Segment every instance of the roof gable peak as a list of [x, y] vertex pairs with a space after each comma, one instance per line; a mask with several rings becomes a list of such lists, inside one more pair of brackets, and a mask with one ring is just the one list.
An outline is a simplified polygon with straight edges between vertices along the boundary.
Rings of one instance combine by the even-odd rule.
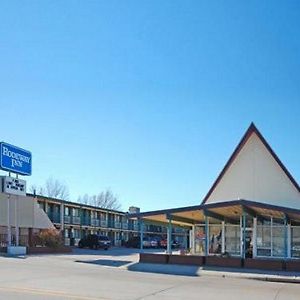
[[250, 125], [235, 149], [227, 162], [219, 175], [206, 195], [203, 200], [201, 204], [205, 204], [208, 199], [215, 189], [227, 171], [247, 142], [254, 132], [256, 134], [259, 139], [263, 144], [267, 150], [275, 160], [280, 167], [284, 172], [295, 187], [298, 191], [299, 192], [300, 192], [300, 188], [297, 182], [296, 181], [289, 172], [272, 149], [258, 129], [254, 123], [255, 122], [251, 122]]

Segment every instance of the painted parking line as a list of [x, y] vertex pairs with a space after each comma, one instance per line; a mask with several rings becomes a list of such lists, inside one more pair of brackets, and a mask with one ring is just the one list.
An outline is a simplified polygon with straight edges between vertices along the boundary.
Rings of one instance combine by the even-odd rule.
[[58, 297], [63, 297], [63, 299], [68, 299], [87, 300], [109, 300], [108, 298], [98, 297], [97, 298], [93, 297], [89, 297], [69, 294], [61, 291], [57, 291], [40, 289], [27, 288], [11, 287], [0, 287], [0, 291], [7, 292], [24, 294], [24, 293], [28, 294], [37, 295], [49, 296]]

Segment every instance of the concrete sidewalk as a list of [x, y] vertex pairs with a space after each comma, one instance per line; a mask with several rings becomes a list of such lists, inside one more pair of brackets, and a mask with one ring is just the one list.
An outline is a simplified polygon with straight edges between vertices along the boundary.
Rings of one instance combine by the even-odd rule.
[[269, 271], [265, 271], [252, 269], [224, 268], [218, 267], [203, 267], [183, 265], [167, 264], [134, 263], [132, 263], [122, 267], [130, 271], [140, 272], [155, 273], [174, 275], [189, 276], [212, 276], [234, 278], [254, 279], [256, 280], [276, 282], [296, 283], [300, 283], [300, 272]]

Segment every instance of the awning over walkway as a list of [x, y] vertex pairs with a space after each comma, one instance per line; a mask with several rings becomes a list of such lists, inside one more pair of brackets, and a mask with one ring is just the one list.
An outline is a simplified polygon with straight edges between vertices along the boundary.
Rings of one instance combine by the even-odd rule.
[[296, 209], [278, 206], [249, 200], [240, 199], [238, 200], [234, 200], [222, 202], [177, 208], [162, 210], [152, 211], [136, 214], [129, 215], [129, 218], [134, 219], [140, 219], [151, 222], [152, 221], [156, 222], [167, 223], [171, 220], [174, 225], [191, 225], [204, 223], [206, 216], [216, 220], [223, 220], [234, 223], [239, 221], [241, 216], [245, 213], [251, 216], [256, 217], [287, 219], [296, 222], [300, 222], [300, 209]]

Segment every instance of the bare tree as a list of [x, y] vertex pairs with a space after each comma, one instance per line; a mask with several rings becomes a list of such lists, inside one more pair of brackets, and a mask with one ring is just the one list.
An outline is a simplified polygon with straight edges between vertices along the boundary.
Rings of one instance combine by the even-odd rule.
[[39, 186], [33, 185], [30, 187], [30, 191], [39, 195], [59, 199], [68, 200], [69, 196], [69, 191], [67, 185], [57, 179], [54, 179], [51, 177], [46, 181], [44, 186]]
[[91, 195], [85, 194], [86, 195], [78, 197], [78, 202], [95, 206], [108, 209], [119, 210], [121, 209], [121, 205], [119, 201], [117, 196], [113, 194], [113, 193], [110, 189], [106, 189], [106, 190], [99, 193], [100, 194], [89, 196]]
[[29, 190], [32, 194], [43, 195], [41, 196], [46, 196], [45, 189], [44, 187], [35, 185], [31, 185], [29, 189]]
[[79, 196], [77, 200], [77, 202], [88, 205], [89, 203], [90, 205], [90, 196], [87, 194], [82, 195], [84, 196]]

